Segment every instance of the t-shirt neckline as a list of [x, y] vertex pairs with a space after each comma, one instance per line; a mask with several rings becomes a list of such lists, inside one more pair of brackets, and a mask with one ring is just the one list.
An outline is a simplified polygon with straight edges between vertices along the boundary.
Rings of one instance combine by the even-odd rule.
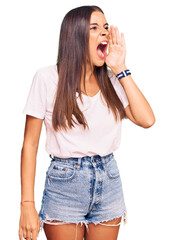
[[[94, 96], [89, 96], [81, 92], [82, 95], [87, 98], [92, 99], [96, 98], [100, 93], [101, 92], [101, 88]], [[77, 93], [78, 95], [78, 92]]]

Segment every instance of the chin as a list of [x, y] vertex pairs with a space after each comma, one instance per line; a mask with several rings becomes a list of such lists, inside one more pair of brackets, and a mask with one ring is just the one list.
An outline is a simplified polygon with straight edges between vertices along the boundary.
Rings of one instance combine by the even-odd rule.
[[104, 65], [105, 61], [103, 60], [98, 60], [100, 61], [96, 61], [92, 64], [97, 67], [102, 67]]

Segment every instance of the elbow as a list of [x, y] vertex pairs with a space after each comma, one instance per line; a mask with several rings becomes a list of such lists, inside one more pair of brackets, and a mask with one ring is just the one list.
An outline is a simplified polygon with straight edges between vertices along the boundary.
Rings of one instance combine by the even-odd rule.
[[153, 126], [156, 120], [154, 116], [152, 117], [154, 118], [152, 118], [145, 123], [142, 127], [145, 128], [149, 128]]

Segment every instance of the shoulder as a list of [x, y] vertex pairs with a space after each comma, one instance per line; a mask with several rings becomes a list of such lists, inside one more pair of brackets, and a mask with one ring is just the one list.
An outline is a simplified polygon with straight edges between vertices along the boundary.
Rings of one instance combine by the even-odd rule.
[[55, 72], [57, 70], [57, 66], [55, 63], [54, 65], [50, 65], [39, 68], [37, 71], [38, 72], [42, 74], [49, 74]]
[[51, 80], [55, 80], [56, 77], [57, 79], [57, 65], [55, 64], [53, 65], [51, 65], [39, 68], [36, 72], [36, 73], [39, 77], [43, 79], [47, 79], [47, 81]]
[[42, 88], [42, 87], [48, 90], [56, 87], [58, 82], [57, 65], [55, 64], [56, 65], [51, 65], [39, 68], [35, 73], [33, 80], [33, 82]]

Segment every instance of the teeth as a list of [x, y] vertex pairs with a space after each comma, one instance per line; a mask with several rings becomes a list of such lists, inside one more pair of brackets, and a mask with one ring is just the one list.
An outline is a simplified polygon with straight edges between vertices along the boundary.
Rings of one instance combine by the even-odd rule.
[[102, 43], [100, 44], [107, 45], [107, 42], [100, 42]]

